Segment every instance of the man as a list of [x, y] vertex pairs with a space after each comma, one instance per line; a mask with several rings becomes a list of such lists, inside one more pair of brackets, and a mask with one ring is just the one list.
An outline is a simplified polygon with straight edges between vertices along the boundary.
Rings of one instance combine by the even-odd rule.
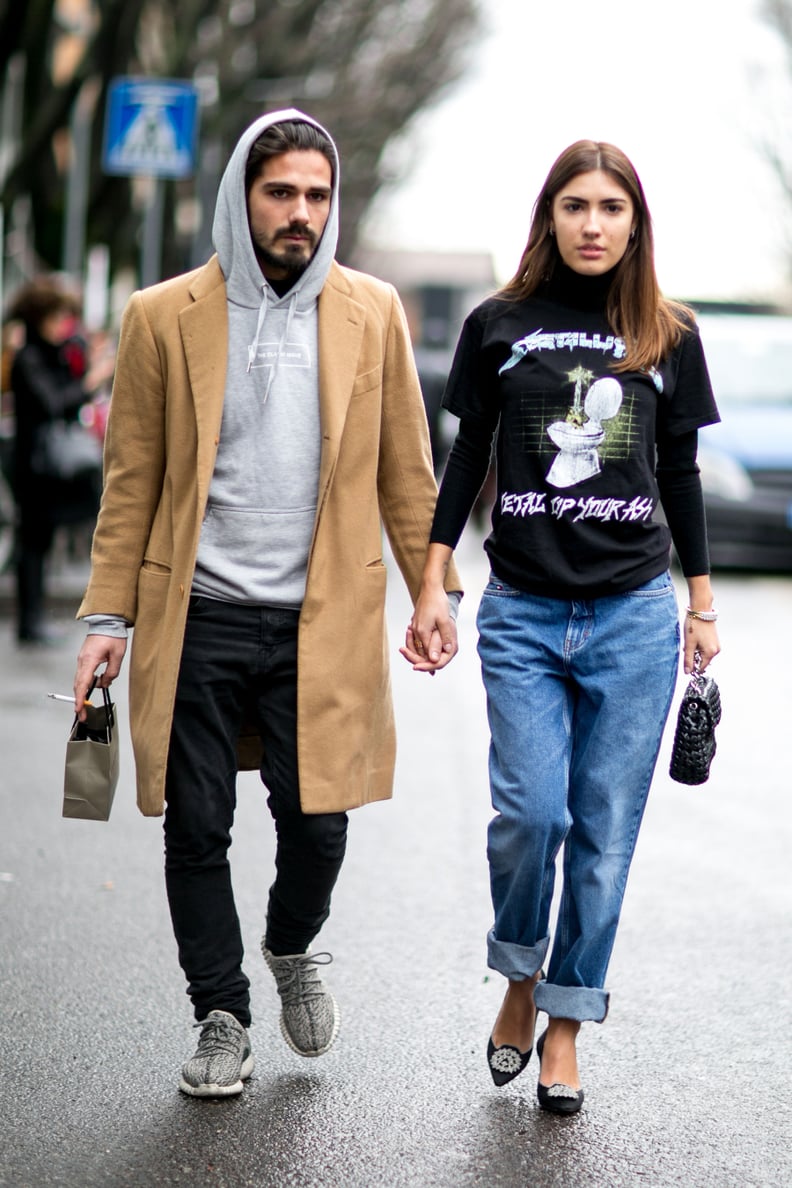
[[[339, 1029], [338, 1006], [318, 974], [330, 954], [311, 954], [310, 945], [326, 918], [346, 845], [347, 809], [391, 795], [395, 745], [385, 629], [382, 523], [413, 599], [417, 596], [435, 496], [425, 417], [401, 305], [392, 287], [336, 264], [339, 174], [336, 148], [323, 128], [297, 110], [264, 115], [243, 134], [220, 182], [213, 232], [217, 254], [203, 268], [132, 295], [123, 319], [106, 448], [104, 497], [95, 535], [90, 583], [79, 614], [90, 622], [74, 682], [79, 707], [97, 665], [107, 664], [99, 684], [108, 685], [121, 669], [127, 625], [134, 625], [129, 686], [139, 806], [145, 815], [164, 814], [166, 888], [179, 955], [201, 1035], [195, 1055], [183, 1066], [180, 1088], [195, 1097], [238, 1094], [252, 1071], [249, 989], [227, 858], [238, 767], [259, 767], [276, 827], [277, 851], [262, 948], [281, 995], [281, 1033], [296, 1053], [316, 1057], [329, 1049]], [[438, 647], [456, 648], [450, 619], [435, 640]], [[447, 589], [460, 589], [452, 570]]]

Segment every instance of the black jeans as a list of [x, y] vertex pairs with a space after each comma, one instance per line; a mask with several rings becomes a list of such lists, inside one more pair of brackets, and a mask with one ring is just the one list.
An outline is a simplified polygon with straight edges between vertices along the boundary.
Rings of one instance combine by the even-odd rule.
[[249, 982], [242, 969], [243, 943], [232, 889], [228, 852], [236, 802], [236, 741], [243, 718], [256, 722], [263, 744], [261, 774], [276, 829], [276, 872], [268, 902], [265, 944], [276, 955], [304, 952], [329, 915], [331, 895], [344, 858], [347, 827], [346, 813], [305, 815], [300, 808], [296, 742], [297, 646], [298, 611], [244, 606], [192, 596], [188, 615], [168, 758], [164, 831], [166, 888], [180, 960], [198, 1021], [214, 1009], [228, 1010], [246, 1027], [250, 1022]]

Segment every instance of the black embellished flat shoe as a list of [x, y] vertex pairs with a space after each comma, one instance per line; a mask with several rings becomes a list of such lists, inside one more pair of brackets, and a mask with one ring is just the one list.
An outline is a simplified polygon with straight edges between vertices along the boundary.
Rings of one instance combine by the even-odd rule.
[[[582, 1088], [576, 1090], [570, 1086], [560, 1083], [555, 1083], [548, 1087], [537, 1081], [537, 1096], [540, 1107], [548, 1112], [568, 1116], [576, 1114], [581, 1109], [584, 1099], [584, 1092]], [[537, 1055], [541, 1063], [543, 1047], [546, 1036], [546, 1030], [536, 1043]]]
[[507, 1044], [496, 1046], [490, 1036], [487, 1048], [487, 1059], [490, 1072], [495, 1085], [501, 1087], [514, 1079], [526, 1068], [533, 1050], [533, 1046], [525, 1052], [521, 1052], [517, 1047]]
[[584, 1093], [583, 1088], [576, 1090], [569, 1086], [559, 1083], [555, 1083], [551, 1086], [547, 1087], [537, 1082], [537, 1095], [539, 1104], [542, 1109], [560, 1115], [573, 1115], [581, 1109], [584, 1099]]
[[[533, 1042], [527, 1051], [522, 1052], [515, 1046], [507, 1044], [495, 1046], [491, 1035], [488, 1042], [487, 1051], [487, 1061], [493, 1081], [497, 1087], [505, 1085], [517, 1077], [526, 1067], [533, 1051]], [[534, 984], [545, 977], [544, 971], [540, 970]], [[534, 1020], [534, 1031], [538, 1017], [537, 1009]]]

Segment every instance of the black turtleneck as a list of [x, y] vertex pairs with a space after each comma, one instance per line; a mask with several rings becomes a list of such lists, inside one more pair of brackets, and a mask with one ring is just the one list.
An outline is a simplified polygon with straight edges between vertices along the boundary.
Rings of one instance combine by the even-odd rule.
[[[624, 357], [624, 343], [608, 326], [604, 310], [614, 271], [590, 278], [559, 264], [549, 282], [521, 303], [491, 297], [472, 312], [464, 324], [443, 400], [444, 406], [460, 418], [459, 432], [446, 464], [430, 539], [455, 548], [491, 464], [494, 440], [497, 444], [497, 492], [492, 531], [485, 545], [496, 575], [520, 589], [559, 598], [590, 598], [632, 590], [668, 568], [670, 534], [686, 576], [709, 572], [703, 504], [696, 457], [698, 427], [718, 419], [698, 335], [691, 332], [653, 372], [615, 372], [611, 364]], [[661, 498], [668, 528], [657, 513]]]
[[537, 296], [565, 307], [584, 311], [604, 313], [611, 284], [617, 271], [616, 267], [600, 275], [588, 276], [577, 273], [559, 260], [551, 278], [542, 284], [537, 292]]

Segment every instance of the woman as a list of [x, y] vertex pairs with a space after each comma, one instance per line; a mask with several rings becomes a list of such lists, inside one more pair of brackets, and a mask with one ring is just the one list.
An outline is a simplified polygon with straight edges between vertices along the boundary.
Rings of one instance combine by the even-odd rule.
[[87, 359], [84, 345], [76, 334], [79, 306], [75, 298], [56, 278], [42, 277], [28, 282], [17, 293], [8, 317], [24, 327], [24, 343], [14, 355], [10, 373], [16, 426], [14, 461], [14, 491], [18, 509], [17, 558], [17, 640], [22, 645], [45, 645], [53, 640], [44, 620], [44, 573], [57, 525], [91, 519], [98, 509], [101, 451], [97, 443], [93, 468], [66, 480], [52, 472], [46, 456], [45, 429], [58, 421], [77, 421], [81, 409], [113, 375], [113, 358]]
[[[488, 964], [508, 978], [508, 988], [488, 1044], [488, 1064], [496, 1086], [522, 1073], [532, 1052], [537, 1011], [548, 1013], [549, 1025], [539, 1041], [538, 1104], [553, 1113], [574, 1114], [584, 1102], [575, 1051], [581, 1021], [603, 1021], [609, 1005], [604, 985], [634, 847], [676, 680], [681, 635], [668, 565], [672, 539], [687, 581], [689, 603], [684, 622], [684, 667], [705, 669], [718, 650], [697, 454], [697, 428], [719, 420], [693, 314], [661, 296], [655, 274], [651, 223], [641, 183], [630, 161], [613, 145], [579, 140], [556, 160], [536, 202], [528, 243], [514, 279], [471, 313], [464, 325], [443, 402], [461, 421], [440, 492], [418, 601], [402, 652], [417, 670], [433, 672], [448, 663], [456, 649], [441, 582], [484, 477], [496, 432], [497, 497], [486, 549], [493, 570], [476, 619], [491, 735], [490, 778], [493, 808], [487, 843], [495, 923], [488, 937]], [[549, 921], [556, 855], [563, 846], [563, 887], [552, 948]], [[657, 514], [660, 499], [668, 527]]]

